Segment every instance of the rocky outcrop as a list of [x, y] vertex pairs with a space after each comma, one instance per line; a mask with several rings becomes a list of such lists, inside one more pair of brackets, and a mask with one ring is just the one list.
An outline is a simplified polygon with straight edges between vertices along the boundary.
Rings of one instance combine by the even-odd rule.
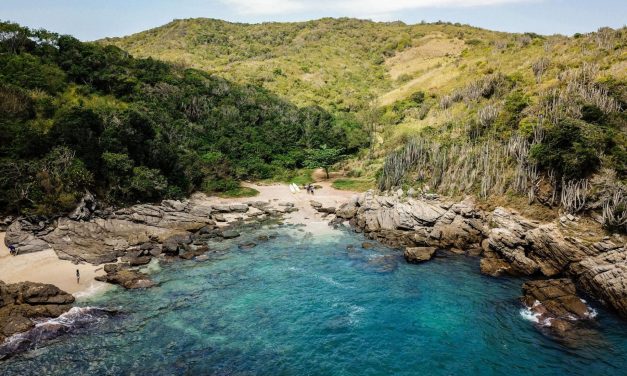
[[475, 209], [474, 204], [469, 200], [454, 204], [436, 200], [408, 199], [402, 199], [396, 196], [377, 196], [370, 190], [359, 197], [356, 201], [350, 202], [339, 207], [336, 212], [337, 217], [350, 220], [351, 224], [371, 238], [392, 246], [421, 247], [452, 247], [470, 249], [479, 249], [484, 230], [484, 226], [481, 212]]
[[25, 282], [14, 284], [6, 284], [0, 280], [0, 343], [12, 335], [26, 331], [34, 327], [35, 323], [33, 319], [45, 317], [56, 317], [69, 310], [74, 302], [74, 297], [53, 285], [29, 282]]
[[32, 220], [20, 219], [15, 221], [7, 228], [5, 236], [5, 242], [6, 246], [13, 246], [17, 250], [19, 254], [23, 254], [42, 251], [50, 248], [50, 246], [45, 240], [41, 239], [55, 229], [47, 222], [43, 220], [39, 221], [35, 219]]
[[404, 247], [407, 262], [419, 262], [429, 258], [427, 253], [417, 252], [425, 247], [445, 248], [457, 252], [463, 251], [470, 255], [481, 255], [480, 269], [483, 274], [494, 276], [510, 275], [541, 276], [549, 278], [562, 277], [572, 278], [580, 289], [597, 298], [627, 317], [627, 253], [624, 240], [618, 236], [621, 243], [617, 244], [608, 238], [592, 244], [572, 236], [564, 235], [559, 223], [543, 223], [527, 219], [515, 212], [499, 207], [489, 213], [478, 210], [470, 199], [455, 203], [446, 202], [435, 196], [427, 196], [403, 198], [401, 192], [385, 196], [376, 195], [372, 190], [361, 195], [356, 199], [337, 208], [336, 217], [340, 220], [348, 220], [357, 232], [363, 232], [367, 237], [394, 247]]
[[107, 264], [104, 268], [106, 275], [94, 277], [96, 280], [119, 285], [127, 289], [131, 289], [148, 288], [154, 286], [154, 282], [148, 277], [148, 275], [137, 270], [130, 268], [130, 265], [118, 264]]
[[610, 306], [615, 308], [623, 317], [627, 318], [627, 248], [623, 247], [591, 257], [586, 258], [580, 262], [572, 266], [570, 271], [575, 277], [579, 288], [591, 295], [597, 297], [603, 302]]
[[550, 331], [550, 333], [562, 339], [571, 339], [575, 337], [578, 329], [586, 329], [585, 322], [593, 319], [596, 313], [586, 305], [584, 301], [577, 296], [575, 285], [570, 279], [564, 278], [560, 279], [537, 280], [524, 283], [522, 287], [523, 293], [522, 302], [534, 317], [537, 324], [541, 329]]
[[215, 229], [215, 236], [230, 238], [240, 236], [230, 229], [220, 233], [214, 220], [226, 222], [225, 215], [249, 215], [251, 219], [271, 215], [279, 215], [294, 208], [286, 205], [280, 210], [270, 208], [267, 202], [254, 202], [243, 204], [209, 204], [204, 200], [163, 200], [160, 205], [142, 204], [114, 211], [99, 211], [92, 195], [86, 195], [77, 208], [69, 217], [48, 221], [35, 221], [23, 219], [14, 222], [9, 226], [5, 239], [5, 244], [15, 246], [20, 254], [52, 248], [61, 259], [91, 263], [96, 265], [113, 262], [147, 244], [153, 244], [151, 249], [145, 249], [143, 256], [159, 254], [162, 248], [167, 251], [173, 248], [177, 251], [182, 242], [178, 237], [191, 239], [191, 235], [200, 232], [209, 235]]
[[407, 247], [404, 252], [404, 256], [407, 262], [412, 263], [419, 263], [427, 261], [431, 259], [434, 255], [436, 251], [436, 247]]

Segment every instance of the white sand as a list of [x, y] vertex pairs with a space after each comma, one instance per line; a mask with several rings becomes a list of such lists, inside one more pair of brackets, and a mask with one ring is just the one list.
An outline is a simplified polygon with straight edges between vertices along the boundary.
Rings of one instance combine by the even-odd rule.
[[[4, 244], [5, 233], [0, 233], [0, 279], [6, 283], [14, 283], [28, 281], [52, 284], [67, 292], [79, 297], [85, 296], [107, 288], [108, 284], [94, 280], [94, 276], [105, 274], [101, 266], [97, 267], [86, 263], [76, 265], [69, 261], [59, 259], [53, 249], [15, 256], [10, 255], [8, 248]], [[76, 280], [76, 269], [80, 270], [80, 284]]]
[[[15, 256], [11, 256], [4, 242], [5, 233], [0, 233], [0, 279], [6, 283], [13, 283], [27, 281], [53, 284], [65, 291], [79, 297], [92, 294], [110, 287], [110, 285], [93, 280], [95, 276], [104, 274], [103, 267], [84, 263], [76, 265], [69, 261], [60, 260], [52, 249], [44, 251]], [[331, 206], [337, 207], [358, 194], [354, 192], [342, 191], [332, 188], [330, 182], [317, 182], [322, 188], [316, 190], [314, 196], [303, 190], [292, 194], [287, 184], [264, 185], [248, 184], [243, 185], [259, 190], [260, 194], [254, 197], [233, 199], [221, 199], [213, 196], [206, 199], [212, 203], [229, 202], [266, 201], [276, 205], [281, 202], [292, 202], [299, 211], [285, 215], [285, 221], [289, 223], [301, 223], [307, 225], [307, 230], [315, 234], [325, 233], [331, 231], [327, 221], [323, 219], [321, 214], [314, 210], [310, 204], [310, 200], [318, 201], [326, 207]], [[80, 284], [76, 280], [76, 269], [80, 271]]]
[[[289, 188], [288, 184], [283, 184], [261, 185], [249, 183], [244, 183], [241, 185], [255, 189], [261, 193], [258, 196], [232, 199], [222, 199], [215, 197], [210, 197], [206, 199], [211, 204], [224, 203], [259, 201], [264, 201], [269, 202], [276, 207], [280, 203], [285, 203], [290, 202], [300, 210], [284, 215], [285, 223], [304, 224], [307, 226], [307, 230], [315, 234], [327, 233], [333, 229], [328, 225], [328, 220], [324, 219], [321, 214], [311, 207], [310, 201], [313, 200], [319, 202], [325, 207], [334, 207], [338, 208], [341, 204], [350, 200], [359, 194], [355, 192], [334, 189], [329, 181], [315, 182], [315, 184], [323, 188], [316, 189], [314, 195], [308, 194], [305, 190], [301, 189], [299, 193], [292, 193]], [[224, 216], [228, 220], [238, 216], [233, 214]]]

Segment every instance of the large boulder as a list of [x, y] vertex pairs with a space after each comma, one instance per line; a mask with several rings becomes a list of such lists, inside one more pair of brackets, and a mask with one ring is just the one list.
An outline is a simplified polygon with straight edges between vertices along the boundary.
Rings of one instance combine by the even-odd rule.
[[404, 252], [404, 257], [408, 263], [419, 263], [427, 261], [433, 258], [436, 251], [436, 247], [407, 247]]
[[528, 281], [522, 287], [523, 293], [522, 302], [533, 316], [538, 328], [543, 332], [549, 334], [557, 339], [572, 343], [580, 342], [586, 337], [594, 334], [586, 323], [594, 319], [596, 313], [586, 305], [584, 301], [577, 296], [575, 285], [569, 278]]
[[153, 281], [146, 274], [134, 269], [130, 269], [129, 265], [107, 264], [104, 269], [106, 273], [105, 275], [95, 277], [96, 280], [119, 285], [127, 289], [133, 289], [148, 288], [155, 285]]
[[342, 218], [348, 220], [352, 219], [357, 213], [358, 209], [355, 203], [354, 202], [350, 202], [342, 205], [337, 209], [335, 213], [337, 217]]
[[44, 223], [33, 223], [21, 218], [20, 220], [14, 221], [7, 229], [4, 242], [6, 246], [13, 246], [19, 254], [23, 254], [42, 251], [52, 247], [44, 240], [39, 237], [44, 236], [53, 229]]
[[[538, 280], [525, 282], [522, 287], [523, 293], [523, 303], [528, 307], [535, 311], [552, 317], [572, 320], [581, 319], [587, 319], [593, 317], [593, 312], [576, 294], [575, 284], [569, 279], [563, 278], [561, 279]], [[539, 304], [543, 307], [540, 312]]]
[[70, 219], [78, 221], [91, 219], [92, 216], [97, 207], [97, 202], [95, 198], [91, 193], [87, 192], [82, 198], [80, 202], [73, 212], [68, 216]]
[[34, 327], [36, 323], [32, 320], [43, 317], [56, 317], [69, 310], [74, 302], [74, 297], [53, 285], [29, 282], [23, 282], [15, 284], [6, 284], [0, 280], [0, 343], [12, 335], [26, 331]]
[[539, 265], [532, 259], [527, 256], [525, 247], [527, 243], [525, 240], [517, 236], [515, 231], [503, 228], [490, 229], [488, 241], [488, 247], [499, 255], [504, 260], [511, 264], [512, 268], [517, 274], [524, 275], [531, 275], [535, 273], [539, 270]]

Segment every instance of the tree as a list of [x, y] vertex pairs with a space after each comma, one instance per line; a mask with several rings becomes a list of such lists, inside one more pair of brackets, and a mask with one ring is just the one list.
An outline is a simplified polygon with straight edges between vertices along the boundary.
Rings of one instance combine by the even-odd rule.
[[312, 149], [308, 151], [308, 157], [305, 163], [308, 167], [313, 168], [323, 168], [326, 174], [326, 178], [329, 179], [329, 168], [333, 165], [341, 160], [345, 157], [342, 153], [343, 151], [342, 149], [334, 148], [328, 148], [325, 144], [319, 149]]

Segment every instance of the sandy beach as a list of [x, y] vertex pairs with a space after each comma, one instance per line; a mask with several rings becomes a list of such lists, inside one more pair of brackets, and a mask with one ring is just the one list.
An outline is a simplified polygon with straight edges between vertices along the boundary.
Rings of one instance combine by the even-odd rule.
[[254, 200], [263, 201], [268, 201], [274, 203], [291, 202], [300, 210], [288, 214], [284, 216], [286, 222], [304, 224], [307, 226], [307, 230], [315, 234], [331, 231], [330, 227], [327, 220], [311, 206], [310, 201], [315, 201], [319, 202], [326, 207], [337, 207], [357, 196], [359, 193], [348, 191], [338, 190], [331, 187], [331, 182], [325, 181], [314, 183], [322, 188], [316, 189], [314, 194], [312, 195], [301, 189], [300, 192], [292, 193], [287, 184], [260, 185], [254, 184], [242, 184], [248, 187], [258, 190], [260, 194], [251, 198], [242, 198], [235, 200], [243, 202]]
[[[79, 297], [86, 296], [110, 287], [109, 284], [93, 280], [95, 276], [104, 274], [103, 267], [84, 263], [76, 265], [69, 261], [59, 259], [53, 249], [15, 256], [11, 256], [4, 242], [5, 233], [1, 232], [0, 237], [0, 279], [6, 283], [14, 283], [28, 281], [53, 284], [65, 291]], [[331, 231], [327, 221], [309, 204], [312, 199], [326, 206], [338, 206], [356, 196], [355, 192], [337, 190], [331, 187], [331, 182], [324, 181], [315, 183], [323, 188], [316, 190], [314, 196], [303, 190], [293, 194], [287, 184], [263, 185], [248, 183], [242, 185], [259, 190], [259, 195], [252, 197], [229, 199], [214, 197], [205, 198], [208, 202], [213, 203], [260, 201], [265, 201], [275, 204], [286, 202], [292, 202], [299, 211], [285, 215], [285, 223], [301, 223], [307, 225], [307, 230], [315, 234], [319, 234]], [[76, 268], [80, 271], [81, 278], [78, 284], [76, 280]]]
[[[94, 280], [94, 277], [104, 273], [102, 266], [94, 266], [86, 263], [76, 265], [69, 261], [59, 259], [53, 249], [15, 256], [10, 255], [9, 251], [4, 242], [5, 233], [0, 233], [0, 279], [6, 283], [14, 283], [28, 281], [52, 284], [67, 292], [79, 297], [85, 296], [107, 288], [108, 284]], [[76, 280], [76, 269], [80, 270], [80, 284]]]

